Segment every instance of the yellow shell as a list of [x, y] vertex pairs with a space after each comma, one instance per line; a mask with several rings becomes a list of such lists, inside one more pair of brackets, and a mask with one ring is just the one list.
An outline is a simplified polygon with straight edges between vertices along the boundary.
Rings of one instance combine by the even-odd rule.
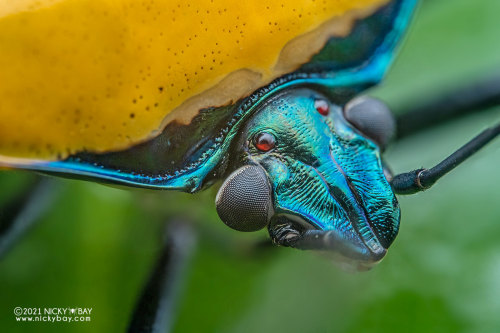
[[173, 0], [0, 0], [0, 158], [18, 157], [51, 160], [60, 159], [83, 150], [101, 152], [123, 149], [153, 137], [172, 121], [187, 124], [202, 108], [231, 104], [278, 77], [295, 70], [321, 49], [330, 37], [348, 35], [356, 19], [364, 18], [389, 1], [385, 0], [330, 0], [244, 1], [203, 0], [197, 2]]

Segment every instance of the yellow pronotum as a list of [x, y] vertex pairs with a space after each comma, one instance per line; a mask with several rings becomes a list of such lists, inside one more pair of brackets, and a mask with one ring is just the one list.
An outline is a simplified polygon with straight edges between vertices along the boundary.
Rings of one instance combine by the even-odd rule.
[[173, 0], [0, 0], [0, 156], [57, 159], [82, 150], [103, 151], [121, 149], [150, 138], [171, 121], [188, 123], [201, 108], [231, 103], [243, 97], [277, 77], [295, 69], [319, 51], [329, 37], [348, 34], [354, 20], [370, 14], [388, 0], [333, 0], [239, 1], [203, 0], [198, 2]]

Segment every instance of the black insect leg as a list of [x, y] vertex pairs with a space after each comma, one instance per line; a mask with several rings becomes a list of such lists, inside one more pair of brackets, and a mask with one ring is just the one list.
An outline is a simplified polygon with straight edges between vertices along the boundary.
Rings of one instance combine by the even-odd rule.
[[11, 199], [6, 205], [0, 208], [0, 258], [4, 256], [11, 247], [32, 227], [54, 202], [57, 196], [60, 192], [60, 184], [57, 180], [39, 177], [20, 194]]
[[443, 95], [439, 97], [417, 105], [410, 109], [398, 110], [397, 123], [397, 139], [408, 136], [419, 131], [439, 124], [452, 119], [456, 119], [461, 116], [489, 108], [500, 104], [500, 73], [481, 80], [479, 80], [474, 83]]
[[193, 230], [186, 224], [179, 220], [168, 225], [164, 249], [162, 254], [157, 262], [153, 272], [139, 299], [129, 325], [128, 332], [163, 332], [169, 332], [173, 325], [175, 318], [175, 308], [179, 293], [182, 288], [182, 284], [186, 269], [195, 245], [195, 236]]
[[419, 169], [397, 175], [391, 180], [391, 184], [396, 194], [412, 194], [430, 188], [439, 179], [464, 161], [498, 136], [500, 135], [500, 123], [495, 126], [487, 129], [474, 138], [461, 148], [434, 167], [430, 169]]

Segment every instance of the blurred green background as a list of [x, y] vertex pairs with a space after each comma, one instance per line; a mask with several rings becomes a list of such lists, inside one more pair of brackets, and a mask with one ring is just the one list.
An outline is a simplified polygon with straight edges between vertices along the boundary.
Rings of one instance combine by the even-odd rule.
[[[198, 195], [162, 192], [126, 191], [84, 182], [60, 180], [61, 192], [54, 206], [39, 222], [0, 262], [0, 332], [121, 332], [126, 328], [135, 302], [161, 248], [161, 236], [164, 222], [177, 217], [185, 218], [196, 225], [199, 243], [185, 281], [174, 332], [499, 332], [500, 325], [500, 140], [497, 140], [428, 191], [411, 197], [399, 197], [402, 213], [400, 234], [384, 260], [371, 271], [362, 273], [344, 272], [325, 258], [314, 254], [274, 247], [267, 251], [251, 251], [248, 245], [255, 240], [265, 239], [266, 233], [244, 234], [229, 230], [217, 218], [214, 202], [216, 187]], [[500, 69], [499, 22], [500, 4], [499, 0], [425, 0], [422, 4], [405, 44], [386, 81], [372, 92], [398, 110], [461, 86]], [[387, 160], [396, 172], [432, 165], [489, 125], [500, 120], [500, 107], [458, 120], [398, 142], [387, 153]], [[92, 307], [92, 321], [88, 323], [17, 323], [12, 312], [15, 306], [28, 307]], [[0, 172], [0, 202], [4, 202], [30, 175], [21, 173]]]

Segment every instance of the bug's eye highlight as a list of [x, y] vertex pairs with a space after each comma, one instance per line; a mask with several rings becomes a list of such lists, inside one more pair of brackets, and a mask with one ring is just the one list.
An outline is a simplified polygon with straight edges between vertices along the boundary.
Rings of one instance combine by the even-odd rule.
[[263, 132], [256, 135], [254, 140], [254, 144], [256, 148], [260, 151], [265, 152], [269, 151], [275, 147], [276, 140], [275, 139], [274, 135], [271, 134], [266, 132]]
[[328, 102], [323, 99], [316, 99], [314, 105], [315, 108], [321, 115], [326, 116], [327, 116], [329, 112], [329, 106]]

